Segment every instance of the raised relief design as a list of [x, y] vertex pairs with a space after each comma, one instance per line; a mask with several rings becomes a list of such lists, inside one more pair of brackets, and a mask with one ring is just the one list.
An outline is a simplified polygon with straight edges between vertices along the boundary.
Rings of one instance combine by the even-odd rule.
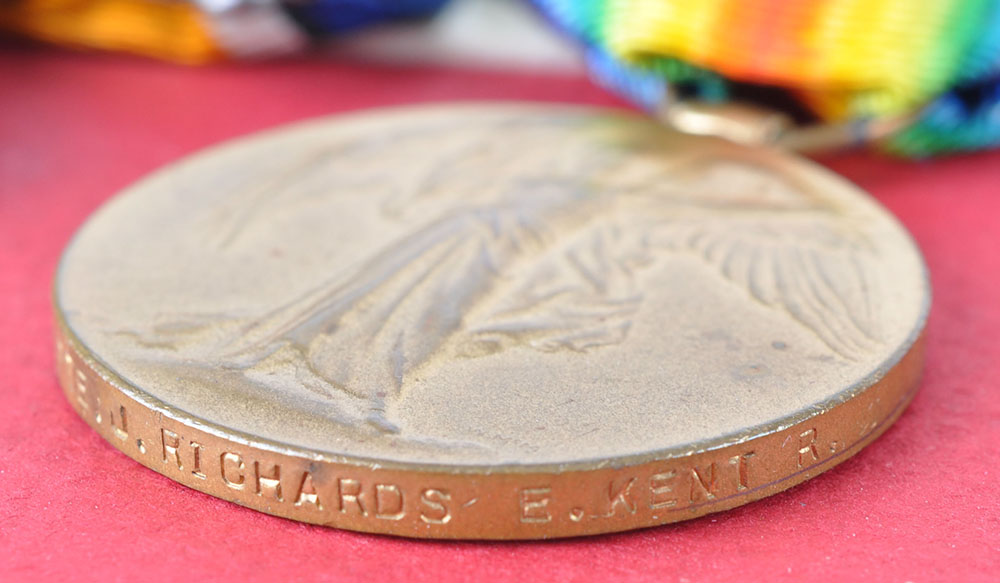
[[[855, 217], [809, 188], [737, 159], [702, 159], [695, 155], [667, 164], [656, 155], [662, 138], [654, 128], [589, 126], [571, 118], [543, 123], [535, 116], [525, 121], [513, 117], [488, 127], [434, 126], [329, 145], [291, 162], [277, 178], [230, 197], [203, 220], [210, 253], [227, 254], [254, 240], [260, 224], [276, 213], [312, 213], [322, 197], [375, 197], [386, 225], [413, 227], [348, 266], [333, 266], [325, 282], [266, 313], [247, 317], [190, 317], [135, 336], [138, 342], [152, 349], [206, 350], [223, 365], [264, 384], [274, 370], [293, 370], [301, 385], [354, 411], [344, 418], [364, 419], [383, 432], [399, 431], [385, 411], [416, 374], [458, 358], [481, 358], [512, 349], [575, 353], [607, 349], [625, 341], [649, 290], [642, 285], [644, 272], [671, 269], [671, 257], [694, 257], [754, 302], [810, 331], [829, 348], [831, 357], [852, 360], [880, 343], [878, 309], [871, 301], [880, 282], [874, 251]], [[237, 474], [235, 461], [223, 459], [223, 470]], [[436, 149], [432, 164], [427, 162], [427, 144]], [[211, 325], [226, 333], [202, 334]]]

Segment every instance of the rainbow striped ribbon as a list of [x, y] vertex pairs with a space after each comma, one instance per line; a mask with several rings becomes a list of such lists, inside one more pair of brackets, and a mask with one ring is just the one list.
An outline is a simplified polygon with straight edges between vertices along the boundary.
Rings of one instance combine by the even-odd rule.
[[533, 0], [554, 23], [588, 45], [589, 61], [596, 80], [648, 108], [657, 109], [668, 96], [668, 88], [709, 101], [727, 100], [750, 86], [775, 88], [825, 121], [867, 119], [916, 113], [916, 121], [887, 140], [890, 151], [916, 157], [961, 150], [972, 150], [1000, 146], [1000, 0], [758, 0]]
[[[830, 122], [875, 120], [913, 114], [917, 120], [891, 136], [886, 145], [890, 151], [913, 157], [1000, 146], [1000, 0], [532, 0], [552, 23], [584, 44], [594, 78], [643, 107], [659, 110], [671, 95], [682, 94], [711, 102], [754, 96]], [[448, 0], [0, 0], [0, 28], [55, 42], [135, 52], [192, 64], [222, 57], [280, 53], [301, 48], [309, 37], [336, 34], [381, 21], [430, 15]]]

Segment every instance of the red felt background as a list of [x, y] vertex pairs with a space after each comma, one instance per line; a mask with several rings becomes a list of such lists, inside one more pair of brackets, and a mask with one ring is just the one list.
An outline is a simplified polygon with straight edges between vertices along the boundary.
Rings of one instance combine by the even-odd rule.
[[185, 488], [124, 457], [90, 430], [65, 403], [53, 372], [49, 287], [58, 255], [75, 229], [107, 197], [158, 166], [217, 141], [292, 120], [335, 112], [402, 103], [468, 99], [520, 99], [621, 105], [582, 79], [459, 71], [396, 69], [311, 59], [264, 64], [187, 69], [123, 57], [75, 54], [22, 46], [0, 46], [0, 495], [0, 581], [175, 580], [277, 581], [308, 576], [312, 580], [457, 581], [461, 580], [652, 581], [998, 581], [1000, 561], [1000, 251], [1000, 152], [912, 163], [866, 154], [839, 155], [821, 160], [875, 194], [911, 230], [927, 256], [935, 289], [925, 384], [910, 409], [890, 431], [856, 457], [816, 479], [770, 499], [687, 523], [622, 534], [553, 542], [514, 543], [426, 542], [351, 533], [304, 525], [260, 514]]

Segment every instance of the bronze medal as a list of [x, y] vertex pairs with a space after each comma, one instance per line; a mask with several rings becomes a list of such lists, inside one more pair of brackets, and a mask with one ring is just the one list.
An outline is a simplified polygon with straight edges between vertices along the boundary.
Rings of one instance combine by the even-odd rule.
[[81, 417], [129, 457], [187, 486], [275, 515], [342, 528], [415, 537], [521, 539], [584, 535], [668, 523], [731, 508], [789, 488], [847, 459], [882, 433], [904, 409], [918, 386], [930, 293], [922, 257], [903, 228], [867, 194], [811, 163], [780, 153], [672, 132], [636, 115], [595, 109], [524, 105], [451, 105], [372, 112], [305, 123], [233, 142], [163, 169], [107, 203], [80, 231], [64, 254], [55, 286], [60, 380]]

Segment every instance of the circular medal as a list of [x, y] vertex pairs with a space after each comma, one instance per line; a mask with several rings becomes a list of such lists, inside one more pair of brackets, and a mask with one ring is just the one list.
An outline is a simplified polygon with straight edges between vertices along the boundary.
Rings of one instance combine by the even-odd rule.
[[918, 385], [930, 288], [920, 254], [903, 228], [865, 193], [810, 163], [771, 151], [670, 132], [640, 116], [597, 109], [524, 105], [450, 105], [381, 111], [310, 122], [232, 142], [161, 170], [110, 201], [81, 229], [63, 256], [54, 288], [60, 381], [77, 412], [114, 446], [146, 466], [192, 488], [279, 516], [342, 528], [417, 537], [523, 539], [582, 535], [669, 523], [741, 505], [791, 487], [849, 458], [884, 431], [907, 405]]

